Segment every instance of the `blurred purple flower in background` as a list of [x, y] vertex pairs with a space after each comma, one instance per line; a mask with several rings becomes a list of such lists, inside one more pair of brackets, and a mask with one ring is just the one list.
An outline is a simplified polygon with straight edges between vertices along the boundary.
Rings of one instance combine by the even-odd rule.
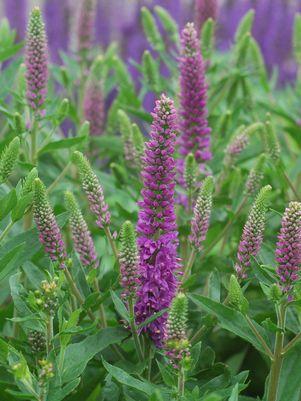
[[50, 56], [52, 61], [56, 63], [60, 63], [61, 61], [60, 54], [59, 56], [60, 51], [67, 51], [69, 46], [70, 34], [70, 24], [71, 8], [69, 0], [46, 0], [44, 6], [44, 15], [49, 46]]
[[27, 0], [4, 0], [4, 12], [12, 28], [16, 30], [17, 34], [17, 39], [19, 40], [24, 38], [25, 34], [27, 20], [28, 8]]

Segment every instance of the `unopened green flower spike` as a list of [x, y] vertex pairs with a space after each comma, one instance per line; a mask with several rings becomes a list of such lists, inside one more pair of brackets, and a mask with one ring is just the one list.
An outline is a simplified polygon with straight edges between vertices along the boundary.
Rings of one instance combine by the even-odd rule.
[[0, 157], [0, 183], [1, 183], [5, 182], [13, 170], [17, 161], [19, 153], [20, 147], [20, 141], [18, 137], [15, 137], [3, 151]]
[[64, 98], [61, 102], [58, 108], [57, 115], [60, 122], [66, 117], [69, 111], [70, 104], [68, 99], [66, 98]]
[[143, 156], [145, 148], [145, 142], [144, 137], [140, 129], [136, 123], [133, 123], [132, 125], [133, 139], [134, 146], [136, 150], [137, 154], [139, 158], [139, 164], [141, 164], [141, 157]]
[[252, 9], [248, 11], [241, 20], [236, 30], [235, 37], [235, 41], [238, 42], [248, 33], [252, 30], [252, 27], [254, 19], [255, 13], [253, 9]]
[[244, 314], [246, 314], [248, 310], [249, 307], [247, 299], [244, 296], [241, 288], [237, 279], [235, 275], [231, 275], [229, 285], [229, 291], [228, 295], [229, 303], [236, 309], [237, 309]]
[[179, 41], [179, 28], [177, 23], [172, 17], [166, 10], [166, 9], [158, 5], [154, 7], [154, 9], [160, 20], [164, 28], [167, 32], [169, 34], [170, 38], [173, 42], [177, 44]]
[[141, 15], [143, 28], [148, 41], [156, 51], [161, 52], [164, 50], [165, 46], [156, 24], [155, 20], [153, 16], [149, 10], [145, 7], [141, 7]]
[[264, 138], [266, 152], [270, 157], [272, 161], [277, 162], [279, 161], [280, 157], [280, 147], [277, 135], [276, 134], [274, 127], [270, 119], [270, 115], [268, 113], [267, 115], [267, 119], [265, 123]]
[[186, 296], [182, 293], [178, 293], [173, 300], [170, 309], [168, 319], [166, 325], [166, 337], [165, 342], [166, 354], [171, 361], [174, 368], [178, 369], [182, 367], [188, 369], [190, 362], [190, 344], [187, 336], [188, 302]]
[[266, 160], [266, 156], [267, 155], [263, 154], [258, 159], [255, 165], [251, 170], [248, 177], [245, 188], [245, 194], [248, 195], [252, 195], [252, 196], [256, 194], [260, 188], [264, 175], [264, 167]]
[[129, 298], [135, 298], [138, 284], [138, 251], [136, 241], [136, 236], [134, 228], [130, 221], [126, 221], [122, 226], [120, 236], [121, 243], [119, 255], [120, 255], [121, 286], [123, 287], [123, 296], [128, 299]]
[[192, 196], [192, 194], [195, 188], [196, 178], [197, 180], [197, 172], [198, 166], [195, 159], [194, 155], [190, 152], [186, 157], [185, 161], [184, 178], [187, 190], [189, 196]]
[[143, 73], [147, 83], [149, 85], [150, 89], [154, 91], [156, 94], [159, 90], [159, 74], [158, 67], [156, 62], [153, 58], [151, 54], [147, 49], [143, 54], [142, 63]]
[[204, 58], [206, 60], [210, 58], [214, 46], [215, 30], [215, 24], [214, 19], [210, 18], [205, 21], [205, 22], [202, 28], [201, 35], [201, 42], [202, 54]]
[[38, 178], [38, 172], [36, 168], [34, 167], [28, 174], [24, 179], [23, 184], [22, 182], [21, 196], [25, 196], [32, 192], [33, 190], [33, 184], [35, 179]]

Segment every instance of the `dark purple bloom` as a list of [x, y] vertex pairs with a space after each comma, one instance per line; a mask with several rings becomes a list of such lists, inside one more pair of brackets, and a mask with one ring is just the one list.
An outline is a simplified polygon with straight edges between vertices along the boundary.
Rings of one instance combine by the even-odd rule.
[[[150, 135], [151, 139], [146, 143], [145, 157], [143, 158], [144, 168], [142, 174], [144, 186], [142, 193], [143, 200], [139, 202], [140, 209], [137, 228], [138, 234], [140, 285], [136, 307], [136, 317], [137, 323], [141, 323], [147, 318], [169, 306], [177, 288], [178, 282], [175, 276], [175, 272], [179, 266], [176, 253], [178, 241], [177, 234], [176, 218], [174, 204], [175, 168], [174, 151], [176, 136], [176, 115], [173, 102], [163, 94], [156, 104], [153, 115], [153, 121]], [[147, 326], [147, 330], [156, 345], [161, 346], [164, 335], [164, 328], [166, 320], [166, 313]]]
[[101, 83], [96, 78], [92, 77], [88, 81], [85, 89], [85, 93], [83, 105], [84, 111], [84, 117], [90, 124], [90, 131], [91, 135], [95, 136], [99, 136], [103, 133], [104, 119], [104, 103], [102, 87]]
[[70, 26], [71, 8], [68, 1], [54, 0], [46, 0], [44, 6], [44, 11], [49, 48], [51, 59], [56, 63], [61, 63], [60, 55], [60, 51], [67, 51], [69, 43], [70, 35]]
[[195, 11], [194, 9], [195, 16], [195, 20], [194, 20], [196, 28], [198, 32], [201, 30], [204, 23], [207, 19], [211, 18], [214, 20], [218, 19], [217, 18], [218, 6], [217, 0], [195, 0]]
[[27, 0], [5, 0], [5, 14], [7, 18], [9, 21], [11, 27], [16, 30], [17, 34], [17, 39], [19, 40], [24, 38], [24, 36], [26, 28], [27, 6]]
[[180, 94], [180, 127], [179, 150], [180, 154], [185, 158], [189, 153], [193, 153], [195, 160], [199, 163], [211, 159], [210, 144], [210, 136], [211, 130], [208, 126], [206, 105], [207, 101], [207, 86], [205, 80], [205, 70], [196, 31], [192, 23], [188, 23], [183, 30], [181, 36], [180, 78], [181, 93]]
[[295, 281], [297, 281], [299, 277], [300, 266], [301, 262], [301, 202], [290, 202], [288, 207], [286, 209], [282, 219], [281, 228], [278, 237], [276, 252], [276, 260], [278, 264], [277, 274], [278, 274], [281, 284], [282, 290], [285, 293], [291, 293], [293, 289]]
[[78, 39], [78, 52], [86, 52], [90, 50], [92, 46], [94, 29], [94, 24], [96, 9], [96, 0], [82, 0], [79, 12], [77, 39]]
[[261, 189], [254, 202], [243, 230], [242, 236], [239, 244], [237, 256], [237, 261], [235, 268], [238, 278], [243, 279], [247, 278], [246, 270], [250, 266], [252, 258], [256, 256], [260, 250], [263, 239], [266, 219], [267, 199], [272, 186], [267, 185]]
[[47, 44], [45, 32], [45, 27], [42, 18], [40, 8], [36, 7], [31, 11], [27, 33], [26, 48], [26, 63], [27, 97], [28, 103], [34, 112], [42, 114], [44, 113], [43, 108], [47, 92], [48, 70]]
[[33, 185], [34, 191], [33, 210], [34, 218], [39, 234], [39, 238], [44, 247], [45, 252], [48, 253], [51, 260], [57, 262], [61, 268], [65, 268], [67, 255], [66, 252], [60, 229], [57, 223], [51, 206], [48, 200], [45, 186], [39, 178], [36, 178]]

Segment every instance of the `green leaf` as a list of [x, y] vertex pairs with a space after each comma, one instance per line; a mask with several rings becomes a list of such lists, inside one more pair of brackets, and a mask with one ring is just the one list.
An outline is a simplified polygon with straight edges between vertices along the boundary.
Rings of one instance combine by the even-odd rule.
[[122, 318], [129, 322], [130, 318], [129, 313], [127, 309], [122, 301], [116, 294], [113, 290], [110, 290], [111, 296], [116, 310]]
[[79, 343], [72, 344], [67, 346], [65, 354], [62, 372], [62, 383], [65, 383], [75, 379], [84, 371], [88, 362], [98, 353], [112, 344], [119, 343], [128, 335], [127, 331], [120, 328], [107, 328], [94, 335], [89, 336]]
[[13, 272], [16, 271], [21, 264], [20, 259], [20, 255], [25, 249], [25, 243], [18, 245], [3, 256], [0, 260], [0, 282]]
[[301, 389], [300, 385], [301, 377], [301, 360], [300, 356], [301, 350], [301, 343], [298, 343], [285, 357], [283, 363], [280, 376], [280, 380], [278, 390], [278, 394], [277, 401], [300, 401]]
[[17, 199], [16, 190], [14, 189], [11, 191], [3, 197], [0, 200], [1, 207], [0, 208], [0, 220], [2, 220], [15, 206], [17, 202]]
[[238, 401], [238, 393], [239, 395], [238, 388], [238, 382], [233, 389], [231, 395], [229, 399], [229, 401]]
[[13, 209], [11, 215], [12, 221], [15, 222], [22, 218], [27, 208], [28, 208], [32, 201], [33, 195], [33, 193], [29, 193], [18, 200], [17, 204]]
[[[218, 318], [219, 323], [221, 327], [233, 333], [247, 341], [252, 344], [255, 348], [261, 352], [265, 352], [263, 348], [261, 343], [255, 335], [247, 323], [245, 318], [242, 313], [221, 304], [198, 294], [194, 294], [189, 296], [194, 303], [200, 306], [207, 312], [214, 315]], [[252, 322], [260, 334], [264, 337], [265, 341], [269, 344], [269, 341], [262, 327], [258, 325], [255, 321]]]
[[23, 46], [24, 42], [19, 42], [21, 43], [15, 44], [5, 49], [2, 49], [0, 52], [0, 62], [7, 60], [15, 55]]
[[53, 388], [55, 389], [50, 388], [47, 398], [47, 401], [60, 401], [64, 399], [69, 394], [74, 390], [76, 389], [80, 382], [80, 378], [78, 378], [71, 381], [63, 387], [61, 388]]
[[137, 326], [137, 329], [139, 329], [146, 326], [150, 323], [157, 319], [157, 318], [161, 316], [168, 311], [168, 308], [166, 308], [152, 315], [147, 319]]
[[39, 150], [38, 154], [40, 155], [54, 150], [70, 148], [80, 144], [83, 144], [87, 139], [87, 137], [82, 135], [77, 137], [64, 139], [57, 141], [52, 142], [46, 145]]
[[103, 364], [106, 370], [120, 383], [126, 386], [131, 387], [144, 393], [148, 395], [149, 396], [154, 392], [155, 388], [155, 387], [150, 384], [150, 383], [134, 378], [128, 374], [128, 373], [121, 369], [108, 363], [104, 360], [103, 359]]

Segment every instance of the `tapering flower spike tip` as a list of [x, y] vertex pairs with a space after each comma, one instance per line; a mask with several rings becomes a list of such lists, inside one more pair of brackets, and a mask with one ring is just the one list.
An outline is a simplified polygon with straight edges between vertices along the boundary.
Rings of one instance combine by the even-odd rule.
[[79, 151], [75, 151], [73, 155], [73, 161], [77, 167], [82, 187], [85, 192], [87, 196], [91, 212], [95, 214], [96, 218], [97, 218], [96, 223], [100, 228], [110, 225], [110, 214], [108, 210], [108, 206], [105, 201], [104, 196], [103, 189], [87, 158]]
[[119, 254], [121, 277], [121, 285], [123, 288], [123, 295], [126, 299], [130, 298], [134, 299], [137, 295], [138, 277], [138, 251], [136, 241], [136, 236], [133, 225], [130, 221], [126, 221], [122, 226], [120, 235], [121, 245]]
[[187, 336], [187, 326], [188, 302], [186, 296], [182, 293], [178, 293], [173, 300], [171, 305], [167, 322], [166, 326], [165, 345], [166, 353], [170, 360], [173, 366], [177, 369], [188, 364], [190, 359], [190, 345]]
[[37, 114], [44, 115], [44, 104], [47, 92], [48, 72], [48, 66], [47, 43], [44, 24], [42, 19], [41, 10], [36, 6], [32, 11], [29, 18], [29, 23], [27, 31], [26, 46], [26, 57], [25, 55], [27, 90], [27, 98], [29, 107]]
[[218, 19], [217, 18], [218, 10], [218, 1], [216, 0], [195, 0], [195, 21], [196, 29], [200, 32], [203, 26], [203, 25], [207, 20], [207, 19], [211, 18], [214, 20]]
[[96, 0], [81, 0], [81, 4], [79, 12], [78, 27], [78, 51], [81, 53], [85, 53], [90, 50], [92, 46], [94, 25], [96, 9]]
[[52, 261], [58, 262], [60, 268], [66, 268], [66, 262], [67, 256], [60, 229], [57, 223], [51, 206], [48, 200], [45, 186], [39, 178], [35, 178], [33, 185], [34, 194], [33, 205], [33, 210], [34, 218], [39, 234], [39, 238], [44, 247], [45, 252], [47, 253]]
[[214, 186], [213, 179], [212, 177], [207, 177], [203, 182], [201, 187], [199, 193], [194, 209], [194, 215], [191, 224], [191, 234], [189, 238], [191, 243], [195, 247], [197, 251], [201, 251], [202, 247], [202, 244], [206, 237], [209, 226], [210, 218], [212, 207], [212, 194]]
[[18, 137], [15, 137], [3, 151], [1, 154], [0, 159], [0, 183], [5, 182], [13, 170], [17, 161], [19, 153], [20, 147], [20, 141]]
[[187, 23], [181, 34], [180, 78], [180, 125], [179, 152], [184, 157], [191, 153], [195, 156], [196, 161], [199, 163], [203, 162], [211, 158], [210, 145], [210, 136], [211, 130], [208, 126], [207, 115], [207, 85], [205, 81], [205, 71], [198, 38], [193, 23]]
[[290, 202], [283, 215], [280, 232], [278, 236], [278, 240], [276, 250], [276, 260], [278, 263], [277, 273], [279, 277], [283, 293], [288, 294], [291, 298], [294, 287], [294, 284], [299, 278], [301, 259], [301, 202]]
[[[176, 136], [176, 115], [174, 105], [172, 100], [163, 95], [156, 103], [150, 135], [150, 139], [146, 144], [145, 155], [143, 159], [144, 167], [142, 173], [144, 187], [142, 191], [142, 200], [139, 204], [140, 208], [137, 228], [138, 234], [139, 262], [140, 285], [136, 307], [136, 315], [137, 323], [141, 323], [155, 313], [169, 307], [178, 285], [175, 272], [178, 268], [178, 263], [176, 251], [178, 242], [174, 198], [175, 176], [175, 161], [173, 156]], [[157, 345], [161, 347], [164, 336], [164, 328], [167, 316], [164, 314], [148, 325], [146, 329]]]
[[71, 228], [72, 236], [75, 246], [76, 251], [79, 255], [81, 262], [85, 267], [90, 267], [95, 268], [97, 263], [97, 258], [95, 249], [91, 234], [85, 221], [78, 205], [74, 196], [71, 192], [67, 191], [65, 194], [65, 204], [70, 216], [69, 219]]
[[85, 89], [84, 101], [83, 104], [84, 114], [85, 120], [89, 121], [90, 125], [90, 132], [92, 136], [98, 136], [103, 133], [104, 123], [104, 102], [102, 86], [101, 82], [93, 76], [87, 81]]
[[266, 214], [268, 198], [269, 194], [272, 188], [269, 184], [261, 189], [252, 206], [243, 230], [242, 236], [239, 244], [237, 256], [237, 261], [235, 268], [237, 275], [239, 279], [247, 279], [247, 270], [251, 263], [252, 257], [256, 256], [260, 250], [263, 239], [266, 219]]

